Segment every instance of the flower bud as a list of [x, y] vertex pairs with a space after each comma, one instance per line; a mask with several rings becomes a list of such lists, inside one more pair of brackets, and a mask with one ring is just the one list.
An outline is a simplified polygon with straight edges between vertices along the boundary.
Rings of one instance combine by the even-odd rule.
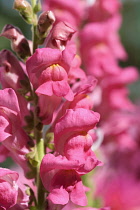
[[19, 11], [20, 14], [27, 23], [32, 24], [33, 24], [33, 14], [31, 5], [25, 0], [15, 0], [14, 3], [13, 7], [14, 9]]
[[55, 17], [53, 12], [51, 11], [46, 11], [42, 13], [39, 18], [37, 28], [37, 32], [38, 36], [40, 39], [41, 45], [44, 41], [44, 40], [48, 34], [51, 29], [53, 24], [55, 21]]
[[25, 59], [31, 55], [31, 53], [29, 43], [28, 41], [24, 36], [20, 30], [20, 29], [10, 24], [7, 24], [3, 29], [1, 34], [0, 35], [1, 36], [6, 37], [6, 38], [11, 40], [11, 46], [12, 48], [17, 54], [20, 58]]

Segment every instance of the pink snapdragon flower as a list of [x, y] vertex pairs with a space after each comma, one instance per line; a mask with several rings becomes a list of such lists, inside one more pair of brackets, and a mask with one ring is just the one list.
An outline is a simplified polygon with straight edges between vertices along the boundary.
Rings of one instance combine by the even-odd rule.
[[90, 110], [87, 110], [82, 108], [78, 108], [74, 110], [70, 109], [68, 109], [61, 119], [56, 123], [54, 133], [55, 137], [54, 139], [55, 143], [55, 147], [56, 151], [62, 154], [63, 154], [63, 148], [66, 140], [72, 136], [73, 136], [76, 134], [81, 134], [85, 132], [85, 136], [90, 129], [94, 128], [99, 120], [99, 114]]
[[15, 172], [8, 169], [2, 168], [0, 168], [0, 209], [4, 210], [8, 209], [16, 204], [17, 200], [18, 191], [18, 187], [16, 183], [16, 182], [18, 178], [18, 173]]
[[27, 165], [27, 161], [25, 156], [29, 151], [28, 145], [29, 139], [29, 138], [25, 132], [21, 127], [21, 119], [19, 106], [17, 97], [13, 89], [7, 88], [8, 89], [0, 90], [0, 131], [1, 133], [0, 138], [0, 142], [10, 151], [12, 156], [15, 161], [21, 165], [25, 171], [26, 172], [29, 170]]
[[97, 123], [99, 120], [99, 114], [92, 111], [81, 108], [78, 108], [74, 110], [70, 109], [66, 110], [66, 112], [58, 121], [55, 126], [54, 133], [54, 137], [55, 149], [56, 153], [63, 155], [69, 160], [76, 160], [83, 165], [79, 170], [79, 174], [84, 174], [90, 171], [98, 165], [102, 164], [100, 163], [102, 162], [98, 161], [95, 155], [91, 149], [94, 140], [92, 138], [88, 132], [95, 127]]
[[74, 203], [78, 205], [85, 206], [87, 203], [84, 187], [83, 187], [81, 179], [76, 170], [78, 170], [81, 166], [78, 161], [73, 160], [69, 160], [65, 157], [63, 156], [59, 156], [55, 157], [55, 156], [51, 154], [46, 154], [48, 155], [45, 155], [42, 161], [40, 171], [40, 175], [45, 189], [50, 192], [48, 198], [52, 203], [57, 204], [66, 205], [69, 201], [70, 200]]
[[68, 100], [73, 100], [73, 94], [71, 90], [67, 80], [68, 80], [67, 72], [69, 71], [70, 65], [70, 61], [72, 61], [73, 57], [73, 55], [69, 54], [69, 52], [65, 50], [62, 53], [60, 50], [56, 49], [47, 48], [43, 48], [41, 49], [37, 49], [35, 53], [30, 57], [26, 63], [27, 69], [29, 76], [30, 79], [38, 95], [44, 95], [51, 96], [55, 95], [59, 97], [64, 97]]

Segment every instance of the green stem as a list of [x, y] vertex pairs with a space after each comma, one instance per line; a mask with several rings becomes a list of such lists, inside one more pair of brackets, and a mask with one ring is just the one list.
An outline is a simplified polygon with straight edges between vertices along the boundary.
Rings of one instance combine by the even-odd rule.
[[[37, 197], [38, 202], [37, 209], [40, 210], [44, 210], [45, 209], [44, 204], [45, 206], [45, 192], [42, 182], [39, 175], [38, 177], [37, 175], [37, 184], [38, 188]], [[40, 171], [40, 169], [39, 171], [40, 167], [38, 167], [37, 172], [38, 170], [38, 176]]]
[[37, 97], [35, 93], [34, 94], [34, 108], [35, 106], [34, 115], [34, 135], [36, 142], [37, 153], [36, 154], [36, 158], [38, 161], [38, 163], [36, 172], [36, 176], [37, 192], [37, 209], [40, 210], [44, 210], [45, 198], [45, 191], [40, 178], [40, 166], [42, 159], [45, 154], [44, 144], [44, 140], [42, 138], [42, 129], [43, 125], [40, 122], [38, 117], [37, 104]]
[[31, 0], [31, 1], [32, 6], [33, 10], [36, 5], [37, 0]]
[[[45, 153], [44, 150], [45, 152], [44, 146], [44, 142], [42, 138], [42, 129], [43, 125], [41, 123], [38, 117], [38, 113], [37, 108], [38, 104], [37, 101], [37, 96], [34, 91], [32, 91], [34, 98], [34, 133], [34, 137], [36, 141], [36, 145], [37, 151], [36, 157], [38, 161], [38, 163], [36, 173], [37, 192], [37, 210], [44, 210], [45, 199], [45, 195], [44, 186], [43, 188], [42, 182], [40, 178], [40, 165], [43, 157]], [[37, 0], [31, 0], [32, 7], [33, 11], [33, 16], [34, 22], [32, 26], [32, 33], [33, 49], [33, 53], [34, 53], [38, 46], [38, 39], [36, 34], [37, 20], [37, 16], [34, 10], [37, 2]]]
[[36, 4], [37, 1], [35, 0], [31, 0], [33, 13], [33, 17], [34, 21], [32, 27], [32, 34], [33, 48], [33, 53], [34, 53], [38, 46], [38, 38], [36, 34], [37, 20], [37, 16], [35, 12], [34, 11]]
[[32, 32], [33, 36], [32, 41], [33, 39], [33, 53], [34, 53], [38, 46], [38, 38], [36, 34], [36, 27], [38, 26], [34, 25], [32, 27]]
[[37, 207], [39, 207], [36, 209], [40, 210], [44, 210], [45, 198], [45, 193], [44, 188], [42, 182], [40, 178], [40, 164], [44, 155], [44, 142], [42, 138], [38, 140], [36, 145], [37, 147], [37, 153], [39, 164], [38, 162], [37, 171], [37, 199], [38, 203]]

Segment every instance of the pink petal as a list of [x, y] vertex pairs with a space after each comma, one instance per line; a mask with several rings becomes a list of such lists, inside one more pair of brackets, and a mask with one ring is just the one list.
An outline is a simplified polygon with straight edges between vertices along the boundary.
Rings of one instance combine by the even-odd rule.
[[78, 181], [80, 182], [77, 182], [75, 186], [71, 192], [70, 194], [70, 198], [72, 202], [78, 205], [82, 206], [86, 206], [87, 204], [87, 199], [85, 194], [84, 189], [82, 182], [83, 181]]
[[2, 106], [14, 111], [18, 113], [20, 113], [18, 101], [17, 97], [13, 89], [9, 88], [7, 88], [3, 90], [0, 90], [0, 106]]
[[51, 202], [55, 204], [59, 204], [64, 205], [68, 203], [69, 199], [69, 194], [65, 189], [61, 188], [59, 189], [53, 189], [47, 198], [50, 200], [51, 200]]
[[49, 82], [46, 82], [39, 86], [35, 92], [38, 94], [47, 95], [48, 96], [52, 96], [53, 95], [52, 84], [54, 82], [51, 81], [47, 81]]

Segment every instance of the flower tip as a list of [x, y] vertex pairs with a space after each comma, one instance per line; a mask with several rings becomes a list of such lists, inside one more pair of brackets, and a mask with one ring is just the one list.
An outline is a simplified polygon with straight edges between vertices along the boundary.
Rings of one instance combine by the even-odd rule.
[[54, 13], [52, 11], [48, 11], [48, 17], [47, 15], [48, 19], [52, 22], [50, 23], [54, 23], [56, 19]]
[[27, 9], [25, 8], [30, 7], [30, 5], [27, 1], [23, 0], [15, 0], [13, 5], [13, 9], [19, 10], [23, 9]]

